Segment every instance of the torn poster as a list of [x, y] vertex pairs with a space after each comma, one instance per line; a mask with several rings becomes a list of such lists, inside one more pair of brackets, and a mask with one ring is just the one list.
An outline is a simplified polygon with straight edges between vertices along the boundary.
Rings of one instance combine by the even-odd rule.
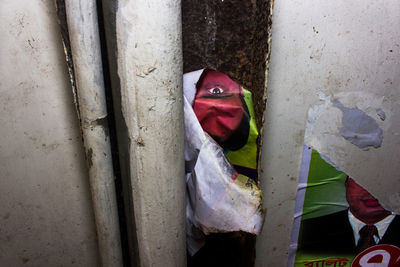
[[295, 211], [295, 216], [292, 231], [288, 266], [338, 266], [342, 267], [349, 266], [400, 266], [400, 216], [384, 208], [375, 197], [356, 182], [356, 178], [350, 177], [332, 163], [325, 157], [309, 146], [304, 146]]
[[399, 150], [400, 138], [399, 124], [400, 110], [395, 98], [390, 98], [360, 91], [355, 92], [350, 90], [347, 92], [335, 93], [335, 95], [326, 95], [322, 92], [318, 93], [320, 100], [309, 108], [303, 144], [311, 146], [321, 154], [328, 158], [348, 174], [356, 178], [378, 199], [391, 210], [400, 213], [400, 181], [398, 171], [400, 164]]
[[257, 169], [257, 141], [258, 134], [254, 119], [254, 114], [251, 93], [232, 80], [226, 75], [210, 68], [184, 74], [184, 110], [185, 132], [185, 150], [187, 197], [187, 241], [189, 254], [194, 255], [204, 244], [204, 234], [225, 232], [242, 231], [254, 234], [259, 234], [263, 224], [264, 215], [262, 209], [262, 194], [258, 186]]

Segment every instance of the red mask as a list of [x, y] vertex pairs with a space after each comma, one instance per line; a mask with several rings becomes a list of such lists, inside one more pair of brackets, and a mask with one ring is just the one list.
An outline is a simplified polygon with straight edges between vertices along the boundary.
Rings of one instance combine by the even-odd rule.
[[193, 106], [194, 111], [204, 131], [211, 135], [218, 142], [225, 142], [238, 128], [243, 117], [244, 108], [241, 98], [243, 95], [243, 91], [239, 84], [231, 80], [227, 75], [210, 69], [205, 69], [196, 85], [197, 91]]

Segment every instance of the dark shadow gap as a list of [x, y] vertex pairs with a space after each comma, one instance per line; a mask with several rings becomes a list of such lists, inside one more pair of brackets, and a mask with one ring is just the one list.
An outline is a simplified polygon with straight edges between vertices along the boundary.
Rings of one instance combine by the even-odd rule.
[[119, 220], [119, 224], [121, 243], [124, 266], [130, 266], [130, 255], [128, 247], [128, 237], [127, 222], [124, 204], [124, 197], [122, 185], [122, 181], [120, 164], [119, 155], [116, 125], [114, 110], [114, 106], [111, 83], [110, 70], [110, 65], [108, 59], [108, 55], [104, 23], [103, 7], [101, 0], [96, 0], [99, 33], [100, 39], [103, 74], [107, 108], [109, 133], [112, 155], [113, 169], [115, 177], [115, 185]]
[[[269, 44], [271, 25], [271, 0], [182, 0], [183, 61], [184, 73], [208, 67], [223, 72], [252, 92], [255, 114], [256, 124], [260, 134], [258, 141], [258, 159], [260, 156], [263, 120], [266, 103], [266, 81], [267, 77], [270, 43]], [[247, 267], [254, 266], [255, 260], [255, 248], [256, 236], [242, 232], [231, 233], [213, 234], [207, 236], [207, 244], [193, 257], [188, 256], [188, 266], [230, 266]]]

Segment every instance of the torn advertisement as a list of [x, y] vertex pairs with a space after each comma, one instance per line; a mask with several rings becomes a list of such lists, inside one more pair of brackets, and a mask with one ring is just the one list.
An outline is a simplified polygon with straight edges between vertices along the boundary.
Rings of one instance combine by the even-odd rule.
[[[375, 119], [370, 116], [365, 112], [357, 107], [351, 108], [345, 106], [337, 99], [332, 99], [332, 96], [326, 96], [322, 93], [319, 93], [319, 97], [322, 103], [311, 107], [308, 112], [308, 116], [305, 139], [306, 143], [318, 147], [318, 145], [326, 136], [339, 137], [339, 135], [346, 140], [361, 149], [361, 150], [368, 151], [370, 147], [378, 148], [381, 147], [383, 139], [383, 132]], [[386, 118], [386, 114], [382, 109], [378, 108], [376, 112], [379, 117], [383, 122]], [[339, 121], [339, 115], [335, 109], [339, 109], [342, 113], [341, 120]], [[332, 127], [338, 124], [342, 124], [337, 128]]]
[[309, 145], [328, 158], [348, 174], [361, 179], [361, 183], [377, 198], [391, 210], [400, 213], [400, 182], [398, 172], [398, 166], [400, 166], [400, 158], [398, 154], [400, 142], [399, 125], [400, 109], [399, 100], [395, 103], [393, 98], [386, 98], [382, 96], [361, 91], [349, 91], [329, 95], [319, 92], [319, 101], [309, 108], [304, 140], [303, 144]]
[[400, 216], [384, 208], [375, 197], [356, 182], [357, 178], [352, 178], [325, 160], [326, 158], [311, 147], [304, 145], [299, 181], [294, 220], [292, 231], [288, 266], [369, 266], [399, 266], [400, 244]]
[[257, 183], [257, 146], [256, 142], [258, 134], [254, 119], [254, 114], [251, 93], [225, 75], [210, 68], [184, 74], [184, 109], [185, 131], [185, 150], [187, 197], [187, 240], [189, 254], [194, 255], [204, 244], [204, 234], [239, 231], [255, 234], [259, 234], [263, 224], [264, 215], [262, 209], [262, 195]]

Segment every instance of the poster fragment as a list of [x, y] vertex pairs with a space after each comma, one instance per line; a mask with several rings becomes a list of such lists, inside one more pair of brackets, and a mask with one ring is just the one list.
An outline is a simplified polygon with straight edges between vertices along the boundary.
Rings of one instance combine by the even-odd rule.
[[292, 233], [288, 266], [306, 266], [310, 267], [333, 266], [345, 267], [364, 266], [376, 266], [389, 267], [400, 266], [400, 216], [382, 206], [380, 202], [365, 189], [357, 183], [357, 178], [349, 176], [316, 150], [309, 146], [304, 146], [296, 204], [296, 209]]
[[262, 193], [258, 186], [257, 167], [257, 141], [258, 133], [255, 121], [251, 93], [223, 73], [210, 69], [204, 69], [184, 75], [184, 108], [185, 130], [185, 161], [187, 192], [187, 241], [189, 254], [194, 255], [204, 244], [205, 240], [204, 236], [213, 233], [219, 233], [241, 231], [257, 235], [261, 230], [264, 218], [262, 207]]

